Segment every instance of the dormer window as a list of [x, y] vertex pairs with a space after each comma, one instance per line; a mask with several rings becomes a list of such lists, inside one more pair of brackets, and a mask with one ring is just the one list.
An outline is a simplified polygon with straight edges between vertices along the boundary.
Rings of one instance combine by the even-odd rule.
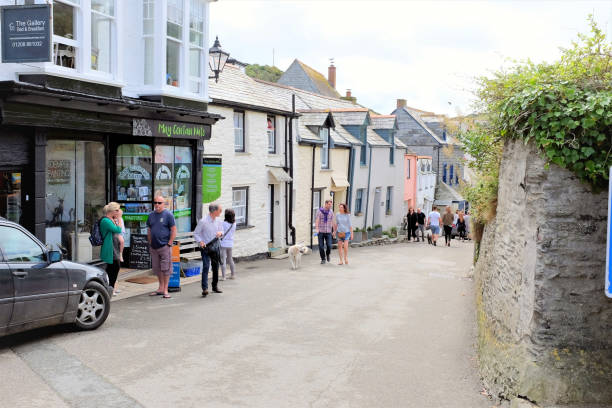
[[321, 127], [319, 131], [319, 138], [325, 143], [321, 147], [321, 169], [329, 169], [329, 128], [325, 127]]

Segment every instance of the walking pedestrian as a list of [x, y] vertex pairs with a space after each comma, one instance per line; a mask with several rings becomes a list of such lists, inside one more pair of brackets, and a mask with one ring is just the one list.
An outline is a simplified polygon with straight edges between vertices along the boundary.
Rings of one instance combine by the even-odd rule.
[[203, 264], [201, 285], [202, 293], [202, 297], [208, 296], [208, 272], [211, 267], [213, 272], [212, 285], [212, 291], [218, 293], [223, 293], [218, 287], [218, 273], [220, 260], [215, 256], [210, 255], [206, 248], [207, 246], [212, 244], [215, 239], [219, 239], [223, 236], [222, 223], [217, 219], [221, 214], [222, 210], [221, 206], [212, 202], [209, 206], [209, 214], [202, 218], [198, 223], [194, 232], [194, 240], [199, 244]]
[[319, 244], [319, 251], [321, 259], [321, 264], [325, 264], [326, 260], [330, 262], [330, 255], [332, 247], [332, 235], [334, 232], [334, 214], [331, 209], [332, 205], [332, 200], [326, 200], [324, 206], [324, 207], [319, 208], [316, 215], [315, 226]]
[[437, 207], [434, 206], [432, 210], [428, 215], [427, 224], [430, 227], [432, 235], [432, 241], [434, 246], [437, 246], [437, 240], [439, 236], [440, 230], [440, 214], [437, 210]]
[[235, 266], [232, 255], [232, 251], [234, 243], [234, 235], [236, 230], [235, 217], [235, 212], [231, 209], [226, 209], [223, 225], [224, 236], [221, 242], [221, 263], [222, 275], [221, 280], [226, 280], [226, 267], [229, 263], [231, 273], [228, 279], [235, 279]]
[[416, 232], [418, 220], [417, 215], [414, 211], [412, 207], [410, 207], [407, 216], [408, 234], [407, 232], [408, 237], [408, 241], [410, 241], [412, 236], [416, 241], [417, 239]]
[[442, 222], [444, 230], [445, 242], [446, 246], [450, 246], [452, 230], [452, 226], [454, 221], [454, 216], [450, 206], [447, 206], [444, 214], [442, 217]]
[[120, 267], [120, 258], [121, 260], [120, 248], [121, 244], [119, 238], [122, 230], [123, 222], [121, 216], [121, 212], [120, 205], [115, 202], [110, 202], [102, 208], [104, 215], [100, 221], [100, 232], [103, 239], [103, 243], [101, 247], [101, 259], [106, 265], [106, 271], [109, 278], [109, 286], [113, 288], [113, 292], [111, 295], [115, 294], [115, 287]]
[[171, 298], [168, 292], [168, 283], [172, 272], [171, 249], [174, 239], [176, 238], [177, 230], [174, 217], [172, 213], [165, 209], [165, 198], [159, 194], [154, 197], [154, 211], [149, 214], [146, 223], [148, 230], [147, 236], [149, 242], [153, 273], [157, 276], [159, 285], [155, 292], [150, 293], [150, 296], [160, 295], [164, 298]]
[[471, 215], [469, 211], [469, 209], [464, 216], [465, 223], [466, 229], [466, 236], [468, 240], [471, 240]]
[[425, 239], [425, 228], [426, 218], [425, 214], [421, 211], [421, 208], [417, 208], [417, 214], [416, 212], [417, 220], [417, 224], [416, 241], [419, 242], [419, 231], [421, 235], [421, 239], [424, 243]]
[[351, 222], [350, 213], [345, 203], [339, 204], [339, 211], [336, 215], [336, 232], [338, 243], [339, 261], [339, 265], [342, 265], [344, 258], [344, 263], [348, 265], [348, 253], [349, 241], [353, 239], [353, 228]]
[[463, 213], [463, 211], [462, 210], [459, 214], [457, 222], [457, 230], [461, 239], [466, 241], [466, 226], [465, 217]]

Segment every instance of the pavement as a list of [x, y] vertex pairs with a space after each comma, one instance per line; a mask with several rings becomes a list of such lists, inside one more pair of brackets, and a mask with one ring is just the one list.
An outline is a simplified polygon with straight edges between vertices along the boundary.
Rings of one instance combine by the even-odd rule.
[[287, 259], [237, 263], [237, 279], [220, 282], [224, 293], [201, 298], [199, 277], [187, 278], [170, 300], [147, 296], [157, 285], [120, 284], [121, 294], [115, 297], [107, 323], [94, 332], [79, 332], [65, 326], [41, 329], [0, 339], [1, 407], [398, 407], [418, 407], [489, 408], [496, 404], [481, 394], [482, 388], [477, 372], [475, 341], [474, 283], [469, 276], [473, 245], [454, 241], [452, 248], [416, 243], [350, 249], [350, 265], [338, 266], [335, 251], [330, 264], [320, 265], [317, 253], [303, 257], [301, 269], [292, 272]]

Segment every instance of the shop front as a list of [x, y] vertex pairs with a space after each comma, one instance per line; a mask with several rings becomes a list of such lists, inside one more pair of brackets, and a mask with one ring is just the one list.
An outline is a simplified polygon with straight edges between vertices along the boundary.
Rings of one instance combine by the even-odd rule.
[[[13, 89], [2, 93], [2, 122], [0, 129], [0, 216], [22, 224], [49, 246], [62, 249], [66, 258], [74, 261], [94, 263], [99, 259], [100, 247], [92, 247], [88, 239], [93, 225], [102, 215], [102, 207], [110, 201], [117, 201], [123, 207], [126, 231], [125, 240], [124, 266], [144, 267], [131, 253], [133, 242], [141, 244], [146, 237], [146, 220], [153, 207], [153, 198], [159, 194], [166, 199], [166, 208], [174, 214], [179, 232], [192, 231], [201, 209], [201, 164], [204, 141], [210, 139], [211, 125], [218, 117], [204, 111], [170, 107], [152, 103], [121, 99], [100, 103], [100, 98], [81, 98], [78, 110], [74, 110], [69, 97], [59, 94], [61, 102], [57, 103], [58, 95], [51, 93], [31, 95], [28, 99]], [[35, 113], [34, 118], [17, 111]]]

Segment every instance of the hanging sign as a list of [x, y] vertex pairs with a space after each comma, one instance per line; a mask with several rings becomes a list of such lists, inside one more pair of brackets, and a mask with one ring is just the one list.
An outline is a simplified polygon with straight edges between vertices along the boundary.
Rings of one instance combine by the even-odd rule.
[[612, 298], [612, 272], [611, 257], [612, 225], [612, 167], [610, 167], [609, 174], [609, 188], [608, 211], [607, 234], [606, 266], [605, 291], [606, 297]]
[[48, 3], [43, 5], [13, 6], [8, 6], [0, 7], [0, 13], [2, 44], [2, 63], [43, 62], [48, 62], [52, 61], [51, 52], [51, 13], [50, 15], [51, 7]]
[[211, 125], [178, 122], [143, 119], [133, 119], [133, 128], [132, 135], [137, 136], [164, 137], [169, 138], [196, 139], [210, 140], [211, 136]]
[[218, 199], [221, 195], [221, 170], [222, 161], [221, 157], [203, 157], [202, 174], [202, 203], [211, 203]]

